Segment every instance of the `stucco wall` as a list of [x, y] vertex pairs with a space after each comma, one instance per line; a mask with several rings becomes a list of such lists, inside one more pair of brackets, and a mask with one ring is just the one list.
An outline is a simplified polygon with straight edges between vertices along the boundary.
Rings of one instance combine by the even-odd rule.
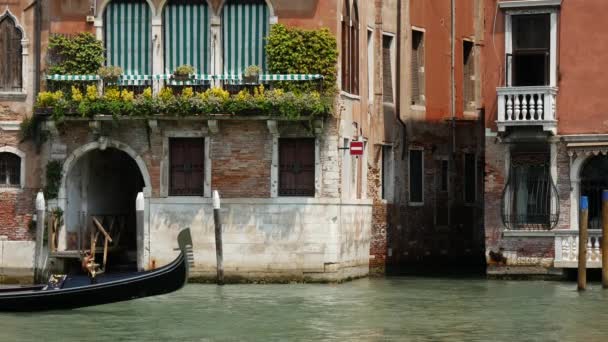
[[33, 280], [33, 261], [35, 242], [33, 241], [8, 241], [2, 236], [0, 236], [0, 283], [31, 283]]
[[[313, 199], [281, 198], [277, 199], [227, 199], [222, 202], [224, 270], [227, 278], [254, 280], [294, 281], [305, 280], [339, 280], [367, 275], [368, 271], [371, 216], [371, 201], [362, 200], [342, 201], [335, 199]], [[216, 268], [214, 226], [212, 208], [208, 199], [155, 199], [150, 201], [149, 232], [150, 263], [158, 267], [168, 263], [175, 257], [176, 237], [179, 230], [184, 227], [190, 227], [192, 231], [195, 261], [193, 276], [211, 279], [215, 276]]]

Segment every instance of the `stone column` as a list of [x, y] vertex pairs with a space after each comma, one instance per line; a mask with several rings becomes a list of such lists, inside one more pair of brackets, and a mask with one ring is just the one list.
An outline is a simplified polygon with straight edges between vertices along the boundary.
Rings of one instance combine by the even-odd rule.
[[137, 260], [137, 266], [139, 271], [143, 271], [145, 267], [144, 254], [144, 220], [145, 204], [143, 192], [138, 192], [136, 199], [136, 222]]

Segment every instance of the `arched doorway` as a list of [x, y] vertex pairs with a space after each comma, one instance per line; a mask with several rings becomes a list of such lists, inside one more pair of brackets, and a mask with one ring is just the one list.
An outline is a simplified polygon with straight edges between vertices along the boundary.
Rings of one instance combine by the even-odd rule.
[[135, 207], [135, 201], [138, 193], [143, 191], [146, 184], [137, 162], [127, 153], [117, 148], [109, 147], [105, 149], [92, 149], [84, 153], [74, 160], [65, 174], [65, 212], [66, 250], [90, 249], [90, 233], [93, 229], [93, 218], [97, 219], [110, 234], [114, 241], [111, 245], [108, 264], [110, 269], [132, 269], [137, 267], [138, 252]]
[[585, 162], [581, 170], [580, 177], [580, 192], [581, 196], [587, 196], [589, 200], [589, 229], [601, 229], [601, 209], [602, 205], [601, 200], [603, 190], [608, 190], [608, 156], [604, 155], [598, 155], [588, 158]]

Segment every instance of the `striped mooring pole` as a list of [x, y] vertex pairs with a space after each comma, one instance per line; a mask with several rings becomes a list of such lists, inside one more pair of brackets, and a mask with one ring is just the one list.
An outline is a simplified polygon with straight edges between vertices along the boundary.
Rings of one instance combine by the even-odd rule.
[[579, 237], [578, 270], [578, 285], [577, 289], [581, 291], [586, 289], [586, 270], [587, 252], [588, 230], [588, 197], [583, 195], [580, 199], [580, 218], [579, 233]]

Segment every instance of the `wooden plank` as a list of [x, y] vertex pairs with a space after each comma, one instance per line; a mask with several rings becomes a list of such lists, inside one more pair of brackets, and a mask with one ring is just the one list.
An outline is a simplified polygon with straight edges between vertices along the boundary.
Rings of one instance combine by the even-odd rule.
[[92, 218], [92, 219], [95, 225], [102, 234], [111, 242], [112, 242], [112, 238], [110, 236], [107, 232], [95, 217]]

